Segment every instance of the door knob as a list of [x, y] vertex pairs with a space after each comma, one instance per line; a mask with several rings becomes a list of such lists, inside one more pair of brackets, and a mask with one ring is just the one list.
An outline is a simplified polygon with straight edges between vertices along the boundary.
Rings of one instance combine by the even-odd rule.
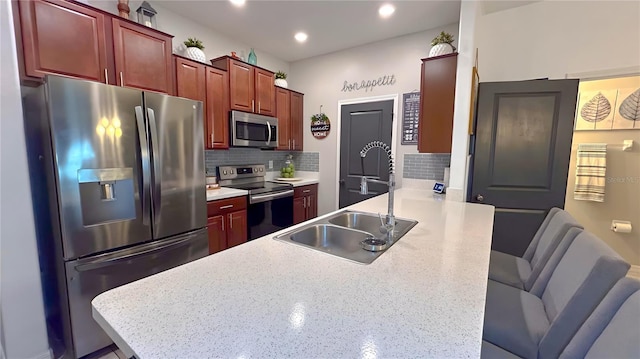
[[340, 179], [339, 182], [341, 185], [345, 184], [345, 180], [344, 179]]
[[476, 196], [476, 200], [479, 202], [482, 202], [484, 199], [483, 195], [479, 194]]

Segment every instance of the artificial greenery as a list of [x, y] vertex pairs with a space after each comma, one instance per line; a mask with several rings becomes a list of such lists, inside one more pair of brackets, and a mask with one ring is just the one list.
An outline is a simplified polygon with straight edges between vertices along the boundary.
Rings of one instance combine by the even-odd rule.
[[319, 113], [314, 115], [311, 117], [312, 124], [321, 123], [325, 123], [329, 121], [329, 118], [323, 113]]
[[453, 35], [450, 34], [443, 31], [440, 34], [434, 38], [431, 43], [432, 46], [435, 46], [439, 44], [449, 44], [451, 45], [454, 41]]
[[200, 40], [196, 38], [188, 38], [188, 40], [184, 41], [184, 45], [187, 47], [195, 47], [201, 49], [199, 50], [204, 50], [203, 42]]
[[275, 79], [285, 79], [287, 78], [287, 74], [286, 73], [282, 71], [279, 71], [275, 73]]

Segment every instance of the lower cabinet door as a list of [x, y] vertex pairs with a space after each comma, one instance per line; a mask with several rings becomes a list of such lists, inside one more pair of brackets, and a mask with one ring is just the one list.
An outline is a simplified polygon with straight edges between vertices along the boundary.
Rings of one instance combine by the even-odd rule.
[[209, 248], [209, 255], [223, 250], [227, 248], [225, 226], [225, 217], [220, 215], [219, 216], [209, 217], [207, 221], [208, 238]]
[[306, 219], [306, 201], [305, 197], [297, 197], [299, 198], [294, 198], [293, 203], [293, 223], [294, 225], [305, 221]]
[[248, 211], [244, 210], [228, 213], [227, 216], [228, 223], [227, 234], [227, 247], [229, 248], [247, 242], [247, 212]]
[[314, 194], [307, 197], [307, 219], [312, 219], [317, 217], [317, 194]]

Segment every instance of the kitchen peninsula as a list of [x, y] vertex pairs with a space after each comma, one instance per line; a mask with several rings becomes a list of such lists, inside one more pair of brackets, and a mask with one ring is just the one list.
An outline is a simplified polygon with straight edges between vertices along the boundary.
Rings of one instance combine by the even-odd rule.
[[[395, 212], [398, 217], [415, 219], [420, 223], [370, 265], [362, 265], [306, 248], [272, 239], [277, 233], [103, 293], [93, 300], [93, 317], [126, 354], [140, 358], [277, 357], [315, 358], [320, 357], [480, 357], [485, 298], [494, 209], [490, 206], [449, 201], [428, 191], [412, 189], [398, 189], [395, 193]], [[387, 195], [382, 195], [353, 205], [350, 209], [377, 213], [386, 211]]]

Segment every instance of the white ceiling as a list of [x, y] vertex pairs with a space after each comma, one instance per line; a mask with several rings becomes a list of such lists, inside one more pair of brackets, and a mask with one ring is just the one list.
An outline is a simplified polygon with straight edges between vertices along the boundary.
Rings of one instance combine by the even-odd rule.
[[[378, 14], [378, 7], [385, 2], [373, 0], [349, 1], [326, 0], [322, 1], [301, 0], [293, 1], [248, 0], [244, 7], [237, 8], [228, 1], [161, 1], [162, 6], [215, 31], [269, 53], [285, 61], [291, 62], [337, 51], [373, 42], [443, 26], [459, 21], [460, 0], [428, 1], [388, 1], [396, 6], [396, 12], [388, 19], [381, 19]], [[310, 36], [304, 44], [297, 43], [292, 36], [299, 31], [304, 31]]]

